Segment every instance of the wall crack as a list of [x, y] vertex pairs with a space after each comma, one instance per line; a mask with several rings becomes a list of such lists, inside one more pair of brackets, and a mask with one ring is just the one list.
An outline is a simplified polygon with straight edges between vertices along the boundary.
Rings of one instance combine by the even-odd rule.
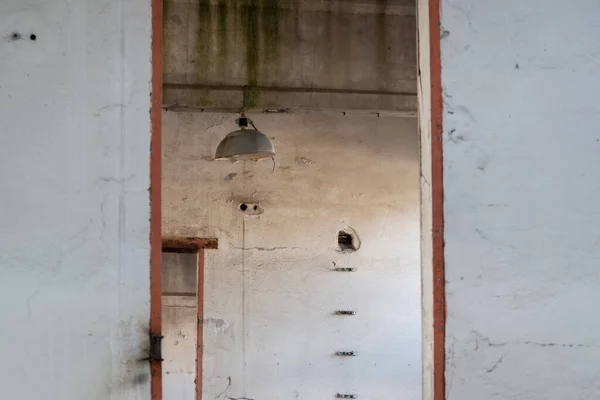
[[501, 356], [491, 368], [486, 371], [486, 373], [490, 373], [497, 369], [499, 365], [503, 362], [503, 356]]

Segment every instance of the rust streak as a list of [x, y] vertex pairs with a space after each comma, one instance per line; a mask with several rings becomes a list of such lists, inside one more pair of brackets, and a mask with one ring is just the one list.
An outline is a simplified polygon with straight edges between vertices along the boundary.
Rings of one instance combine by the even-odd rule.
[[433, 279], [433, 297], [434, 305], [433, 316], [434, 320], [433, 347], [433, 384], [434, 400], [445, 400], [445, 335], [446, 313], [445, 290], [444, 239], [443, 187], [443, 107], [441, 69], [440, 22], [440, 0], [429, 0], [430, 73], [431, 105], [431, 165], [432, 169], [431, 183], [432, 191]]
[[203, 249], [218, 249], [218, 239], [214, 238], [183, 237], [164, 237], [162, 240], [162, 251], [165, 252], [188, 253], [195, 253]]

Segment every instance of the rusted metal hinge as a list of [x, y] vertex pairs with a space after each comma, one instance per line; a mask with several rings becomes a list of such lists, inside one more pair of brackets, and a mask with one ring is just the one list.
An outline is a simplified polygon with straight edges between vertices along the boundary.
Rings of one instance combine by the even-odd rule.
[[158, 335], [154, 335], [150, 334], [150, 341], [149, 354], [147, 360], [150, 361], [161, 362], [163, 361], [162, 354], [162, 342], [163, 336]]

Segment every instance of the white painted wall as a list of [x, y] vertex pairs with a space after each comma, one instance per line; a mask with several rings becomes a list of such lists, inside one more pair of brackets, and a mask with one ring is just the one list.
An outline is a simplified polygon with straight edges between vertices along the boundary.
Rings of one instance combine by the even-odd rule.
[[151, 13], [149, 0], [74, 1], [60, 0], [34, 1], [4, 0], [0, 5], [0, 265], [0, 384], [3, 399], [102, 400], [146, 399], [150, 396], [148, 363], [138, 361], [146, 355], [149, 313], [149, 168], [150, 124], [149, 118]]
[[417, 0], [417, 19], [418, 91], [420, 158], [420, 237], [421, 279], [421, 299], [422, 319], [421, 323], [422, 343], [422, 400], [433, 400], [434, 371], [433, 366], [434, 306], [433, 285], [433, 247], [432, 188], [431, 184], [432, 178], [431, 127], [430, 48], [429, 20], [430, 16], [429, 0]]
[[[419, 247], [419, 169], [417, 121], [413, 119], [359, 118], [319, 115], [253, 115], [256, 125], [274, 139], [277, 152], [275, 165], [268, 159], [257, 162], [210, 162], [219, 141], [235, 127], [233, 115], [165, 112], [164, 116], [164, 201], [163, 228], [168, 235], [219, 237], [219, 250], [206, 252], [204, 347], [204, 395], [205, 399], [247, 398], [268, 400], [300, 398], [308, 400], [333, 399], [336, 393], [358, 393], [361, 398], [382, 399], [391, 397], [412, 400], [421, 399], [421, 335]], [[348, 225], [356, 229], [363, 245], [357, 253], [343, 254], [336, 251], [337, 232]], [[242, 201], [257, 201], [265, 212], [259, 216], [243, 216], [238, 207]], [[331, 354], [339, 350], [357, 350], [359, 357], [341, 360]], [[347, 274], [331, 272], [333, 265], [357, 268], [357, 272]], [[357, 310], [356, 316], [332, 316], [336, 309]]]
[[598, 101], [600, 60], [600, 2], [593, 0], [562, 2], [537, 0], [515, 1], [442, 0], [442, 29], [448, 33], [442, 40], [442, 79], [445, 93], [444, 140], [447, 302], [448, 310], [446, 354], [448, 400], [512, 399], [529, 400], [600, 399], [600, 321], [596, 307], [599, 303], [600, 215], [600, 105]]

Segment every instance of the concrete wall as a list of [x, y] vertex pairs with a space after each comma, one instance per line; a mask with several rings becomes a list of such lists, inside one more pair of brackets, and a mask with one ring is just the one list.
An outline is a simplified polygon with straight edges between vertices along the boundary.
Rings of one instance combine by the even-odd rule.
[[[270, 159], [236, 163], [211, 161], [218, 142], [235, 126], [232, 114], [164, 113], [164, 231], [170, 235], [219, 237], [219, 250], [206, 252], [204, 347], [204, 398], [244, 397], [269, 400], [281, 398], [332, 399], [336, 393], [357, 393], [363, 398], [382, 399], [392, 397], [415, 400], [421, 398], [421, 341], [420, 318], [418, 140], [415, 119], [345, 118], [327, 116], [261, 115], [254, 118], [258, 127], [274, 139], [277, 152], [274, 165]], [[355, 253], [341, 253], [337, 248], [337, 231], [351, 225], [359, 235], [362, 247]], [[238, 207], [243, 202], [257, 202], [263, 214], [256, 216], [243, 214]], [[339, 350], [356, 350], [359, 356], [343, 359], [332, 355]], [[334, 310], [356, 310], [356, 316], [334, 316]], [[331, 272], [334, 266], [356, 268], [356, 273]]]
[[600, 322], [596, 305], [600, 302], [598, 262], [600, 258], [600, 187], [598, 175], [600, 168], [600, 104], [596, 99], [600, 88], [599, 2], [592, 0], [578, 0], [569, 2], [442, 0], [442, 79], [444, 88], [445, 246], [448, 315], [446, 349], [447, 400], [512, 399], [534, 400], [599, 399]]
[[72, 1], [60, 0], [34, 1], [4, 0], [0, 5], [0, 71], [0, 122], [0, 289], [0, 386], [3, 399], [101, 400], [149, 399], [149, 363], [139, 361], [146, 356], [149, 312], [149, 176], [150, 120], [150, 5], [148, 1]]
[[[379, 110], [416, 110], [416, 39], [415, 4], [413, 0], [325, 0], [170, 0], [165, 2], [165, 21], [164, 82], [168, 84], [250, 85], [249, 108], [275, 108]], [[212, 88], [208, 90], [189, 90], [188, 85], [177, 88], [170, 86], [165, 89], [165, 104], [202, 108], [239, 108], [242, 104], [242, 92]], [[313, 93], [303, 92], [314, 88], [372, 91], [401, 92], [406, 95], [355, 94], [349, 93]], [[255, 90], [256, 86], [295, 88], [296, 92], [272, 92]]]

